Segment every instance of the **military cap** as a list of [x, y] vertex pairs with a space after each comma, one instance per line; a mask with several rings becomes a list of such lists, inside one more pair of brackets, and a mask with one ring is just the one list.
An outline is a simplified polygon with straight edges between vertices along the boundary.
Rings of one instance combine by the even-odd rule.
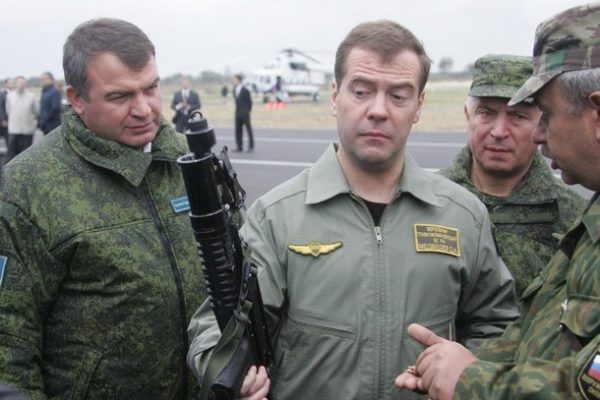
[[477, 59], [474, 65], [473, 74], [473, 78], [468, 96], [479, 97], [497, 97], [510, 99], [533, 73], [532, 58], [527, 56], [521, 56], [494, 54], [489, 54]]
[[512, 98], [508, 104], [515, 104], [534, 94], [555, 77], [564, 72], [596, 68], [600, 68], [600, 1], [571, 8], [548, 19], [539, 24], [536, 30], [533, 53], [533, 74]]

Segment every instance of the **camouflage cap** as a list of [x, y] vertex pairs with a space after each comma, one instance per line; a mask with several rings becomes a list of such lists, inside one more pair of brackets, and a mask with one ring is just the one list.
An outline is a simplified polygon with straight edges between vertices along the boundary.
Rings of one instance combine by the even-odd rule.
[[555, 77], [564, 72], [600, 67], [600, 2], [596, 2], [571, 8], [548, 19], [539, 24], [536, 30], [533, 53], [534, 73], [512, 98], [508, 104], [515, 104], [534, 94]]
[[489, 54], [477, 59], [474, 65], [473, 78], [468, 96], [479, 97], [497, 97], [510, 99], [518, 90], [533, 72], [532, 60], [531, 57], [523, 56]]

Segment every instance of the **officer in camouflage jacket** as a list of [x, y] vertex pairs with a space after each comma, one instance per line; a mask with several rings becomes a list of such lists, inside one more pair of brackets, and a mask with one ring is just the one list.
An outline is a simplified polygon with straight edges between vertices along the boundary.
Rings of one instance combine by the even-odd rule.
[[[65, 43], [65, 76], [69, 85], [67, 91], [72, 107], [65, 112], [62, 126], [6, 166], [0, 184], [0, 379], [33, 399], [191, 399], [196, 397], [197, 385], [187, 371], [185, 360], [188, 346], [186, 332], [188, 320], [206, 296], [187, 212], [177, 200], [186, 193], [176, 158], [186, 152], [185, 137], [176, 134], [160, 113], [160, 94], [152, 44], [138, 28], [124, 21], [101, 19], [81, 24]], [[82, 85], [72, 73], [73, 53], [82, 42], [93, 61], [83, 68], [86, 83]], [[137, 64], [118, 52], [127, 47], [142, 51]], [[93, 52], [107, 45], [112, 46], [110, 51]]]
[[542, 153], [552, 159], [552, 166], [560, 168], [564, 182], [579, 183], [596, 192], [582, 215], [560, 242], [560, 248], [539, 277], [529, 286], [523, 296], [523, 316], [499, 338], [487, 341], [472, 354], [458, 344], [445, 341], [418, 325], [409, 326], [409, 334], [428, 347], [417, 360], [415, 369], [401, 374], [396, 380], [396, 386], [428, 391], [432, 399], [600, 399], [600, 174], [600, 37], [598, 23], [600, 16], [600, 2], [569, 9], [540, 24], [536, 32], [534, 51], [534, 74], [514, 96], [509, 104], [514, 104], [534, 94], [543, 114], [533, 137], [536, 143], [541, 144]]
[[531, 132], [535, 127], [541, 112], [531, 102], [530, 98], [516, 105], [508, 106], [508, 102], [533, 71], [530, 57], [495, 54], [488, 54], [476, 60], [468, 99], [465, 108], [468, 142], [451, 164], [440, 173], [474, 193], [486, 206], [494, 226], [499, 252], [515, 279], [517, 295], [521, 295], [525, 289], [539, 273], [558, 249], [558, 240], [553, 234], [564, 234], [583, 209], [585, 202], [582, 196], [570, 189], [553, 175], [547, 164], [537, 150], [537, 146], [531, 139]]

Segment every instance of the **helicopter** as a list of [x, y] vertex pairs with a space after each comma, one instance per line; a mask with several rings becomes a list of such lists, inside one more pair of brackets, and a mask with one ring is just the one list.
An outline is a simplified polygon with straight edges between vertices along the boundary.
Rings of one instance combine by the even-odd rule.
[[333, 68], [297, 49], [288, 48], [283, 50], [271, 61], [262, 68], [252, 71], [245, 79], [245, 84], [252, 92], [263, 94], [263, 102], [267, 103], [273, 100], [280, 102], [288, 102], [291, 97], [298, 96], [310, 96], [315, 102], [320, 100], [320, 92], [327, 81], [328, 75], [332, 74]]

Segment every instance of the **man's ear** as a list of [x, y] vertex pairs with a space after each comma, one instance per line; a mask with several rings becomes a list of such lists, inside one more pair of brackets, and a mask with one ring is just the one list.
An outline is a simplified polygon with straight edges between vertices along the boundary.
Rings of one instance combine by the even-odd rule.
[[418, 96], [417, 105], [417, 110], [413, 119], [413, 124], [416, 124], [420, 119], [421, 114], [423, 109], [425, 98], [425, 91], [424, 88]]
[[332, 81], [331, 101], [331, 113], [333, 116], [337, 116], [337, 108], [336, 101], [338, 93], [338, 89], [337, 84], [335, 80]]
[[66, 93], [68, 100], [71, 105], [73, 109], [78, 115], [82, 115], [84, 111], [84, 105], [81, 96], [72, 86], [68, 85], [66, 88]]
[[600, 142], [600, 91], [595, 91], [588, 95], [589, 105], [593, 111], [595, 130], [595, 134], [596, 140]]

